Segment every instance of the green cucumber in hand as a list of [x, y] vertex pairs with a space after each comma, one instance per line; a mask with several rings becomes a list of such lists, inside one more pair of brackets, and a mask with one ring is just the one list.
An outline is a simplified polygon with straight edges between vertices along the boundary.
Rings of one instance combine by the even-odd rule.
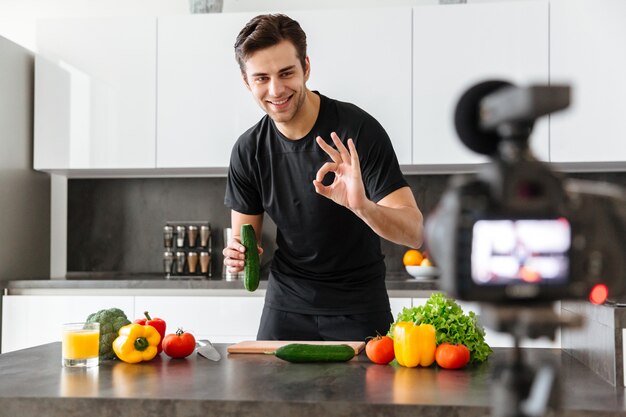
[[352, 359], [355, 355], [354, 349], [350, 346], [345, 344], [329, 345], [302, 344], [294, 343], [279, 347], [274, 353], [275, 356], [286, 361], [297, 363], [316, 362], [344, 362]]
[[241, 226], [240, 237], [242, 245], [246, 248], [245, 254], [244, 277], [244, 286], [249, 291], [255, 291], [258, 287], [260, 280], [260, 263], [256, 235], [253, 226], [250, 224], [242, 224]]

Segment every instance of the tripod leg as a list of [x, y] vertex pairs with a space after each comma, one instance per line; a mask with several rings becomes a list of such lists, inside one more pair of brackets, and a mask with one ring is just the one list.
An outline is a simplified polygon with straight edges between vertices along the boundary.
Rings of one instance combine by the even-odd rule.
[[554, 407], [558, 404], [555, 404], [558, 394], [555, 390], [555, 385], [557, 381], [556, 375], [556, 371], [552, 366], [545, 365], [540, 368], [536, 374], [530, 389], [530, 394], [527, 399], [521, 402], [520, 407], [524, 416], [535, 417], [540, 417], [546, 415], [550, 407]]
[[530, 389], [533, 379], [533, 370], [525, 364], [519, 363], [514, 364], [505, 364], [497, 368], [494, 377], [492, 396], [492, 417], [526, 417], [522, 412], [520, 405], [529, 395]]

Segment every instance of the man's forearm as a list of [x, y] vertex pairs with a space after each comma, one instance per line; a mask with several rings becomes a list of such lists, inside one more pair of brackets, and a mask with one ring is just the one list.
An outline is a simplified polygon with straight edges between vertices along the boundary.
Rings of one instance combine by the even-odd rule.
[[413, 248], [419, 248], [423, 242], [423, 216], [418, 208], [409, 206], [397, 207], [387, 207], [370, 201], [364, 207], [353, 212], [360, 218], [376, 233], [380, 236], [392, 242]]

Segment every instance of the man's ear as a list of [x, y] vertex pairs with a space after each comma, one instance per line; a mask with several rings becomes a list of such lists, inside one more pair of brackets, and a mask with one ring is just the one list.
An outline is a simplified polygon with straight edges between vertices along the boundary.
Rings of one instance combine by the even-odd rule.
[[308, 54], [305, 58], [305, 63], [304, 74], [305, 82], [308, 81], [310, 74], [310, 60]]
[[248, 82], [247, 77], [245, 73], [246, 72], [241, 72], [242, 80], [244, 84], [248, 90], [251, 90], [250, 86]]

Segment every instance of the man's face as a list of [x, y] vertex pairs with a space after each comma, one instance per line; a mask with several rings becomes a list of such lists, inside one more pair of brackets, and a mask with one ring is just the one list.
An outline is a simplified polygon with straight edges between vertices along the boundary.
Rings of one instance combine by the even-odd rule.
[[305, 84], [309, 76], [309, 62], [307, 57], [305, 70], [303, 69], [293, 44], [288, 41], [283, 41], [278, 44], [268, 48], [260, 50], [252, 54], [245, 62], [245, 72], [244, 81], [262, 109], [277, 123], [288, 123], [293, 120], [304, 103], [307, 91]]

